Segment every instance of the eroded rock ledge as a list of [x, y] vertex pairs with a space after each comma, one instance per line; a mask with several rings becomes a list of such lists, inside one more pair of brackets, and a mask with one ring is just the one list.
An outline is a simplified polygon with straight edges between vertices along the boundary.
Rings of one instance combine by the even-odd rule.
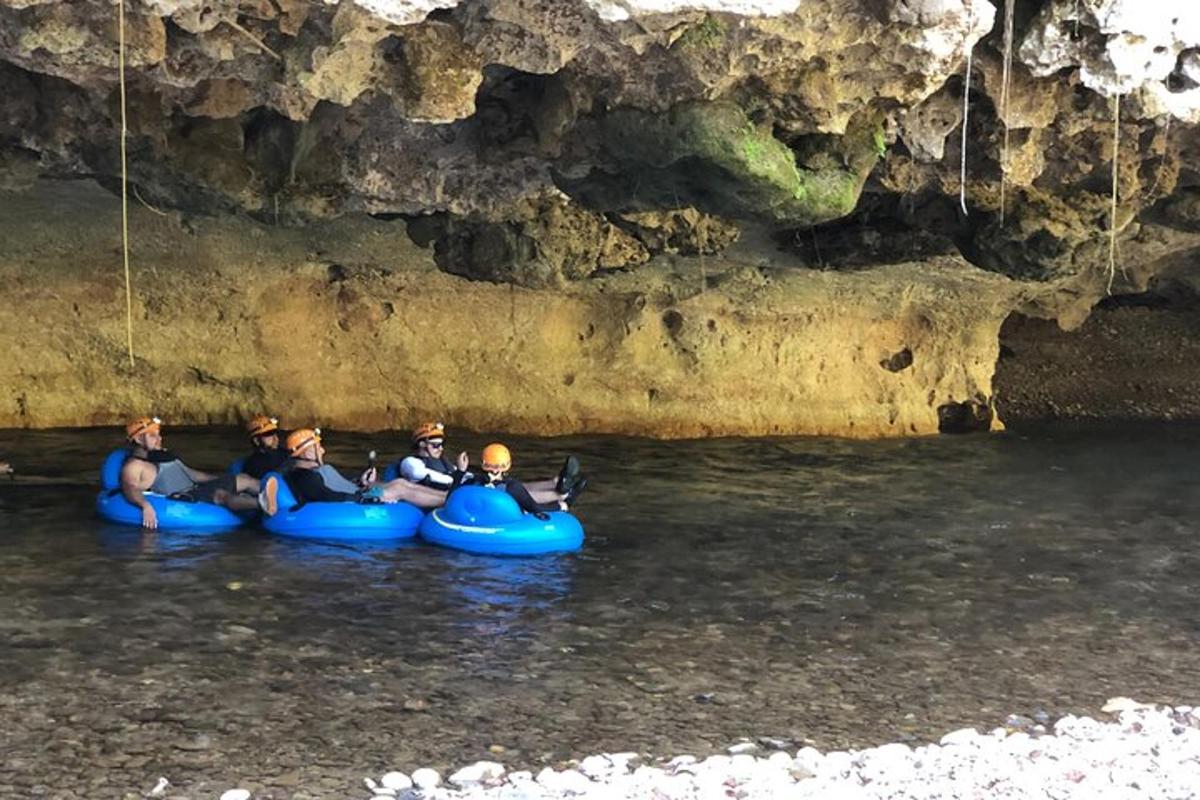
[[932, 433], [958, 403], [987, 407], [1000, 328], [1021, 285], [948, 256], [851, 273], [780, 269], [751, 249], [734, 256], [661, 258], [635, 273], [616, 274], [559, 290], [533, 290], [447, 276], [405, 234], [405, 223], [355, 216], [293, 230], [241, 220], [134, 211], [133, 222], [142, 233], [135, 257], [137, 367], [125, 363], [117, 203], [96, 186], [48, 182], [29, 194], [0, 197], [0, 235], [7, 244], [0, 268], [9, 301], [0, 307], [6, 357], [0, 364], [0, 427], [114, 423], [134, 409], [152, 409], [177, 422], [236, 422], [251, 409], [268, 408], [286, 418], [364, 430], [403, 425], [434, 414], [460, 427], [532, 433], [615, 432], [671, 437], [743, 434], [815, 433], [874, 436]]

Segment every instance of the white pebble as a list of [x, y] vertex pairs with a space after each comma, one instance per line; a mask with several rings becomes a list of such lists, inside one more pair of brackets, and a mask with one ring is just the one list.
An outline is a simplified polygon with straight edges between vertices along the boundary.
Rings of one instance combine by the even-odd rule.
[[417, 788], [421, 790], [427, 790], [435, 788], [441, 783], [441, 776], [436, 770], [429, 768], [420, 768], [413, 772], [411, 778], [412, 784]]
[[641, 758], [639, 754], [634, 752], [620, 752], [606, 755], [613, 765], [614, 769], [623, 772], [629, 771], [631, 762], [637, 761]]
[[411, 788], [413, 784], [412, 780], [403, 772], [394, 771], [386, 773], [382, 776], [381, 781], [382, 786], [397, 792], [406, 789]]
[[504, 774], [505, 768], [500, 764], [495, 762], [481, 761], [456, 771], [448, 778], [448, 782], [460, 788], [467, 788], [488, 781], [497, 779]]
[[225, 791], [220, 797], [220, 800], [248, 800], [251, 796], [251, 792], [247, 790], [238, 788]]
[[981, 737], [976, 729], [972, 728], [964, 728], [946, 734], [940, 739], [940, 743], [944, 746], [959, 745], [973, 745], [977, 743]]
[[538, 775], [538, 783], [559, 793], [567, 793], [582, 794], [589, 791], [596, 785], [584, 775], [576, 770], [570, 769], [560, 772], [550, 772], [554, 776], [543, 782], [544, 771]]
[[600, 778], [607, 775], [612, 772], [612, 764], [610, 760], [604, 756], [599, 755], [585, 757], [580, 763], [578, 769], [582, 773], [590, 778]]

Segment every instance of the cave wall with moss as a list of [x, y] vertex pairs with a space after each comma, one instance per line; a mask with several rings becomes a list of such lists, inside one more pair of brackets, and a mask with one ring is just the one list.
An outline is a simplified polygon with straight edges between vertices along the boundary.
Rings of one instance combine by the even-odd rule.
[[[121, 176], [116, 6], [101, 1], [0, 0], [0, 266], [5, 272], [3, 346], [19, 356], [0, 368], [0, 425], [96, 424], [153, 406], [186, 421], [227, 421], [264, 406], [337, 424], [383, 428], [432, 412], [470, 424], [535, 432], [606, 431], [668, 436], [775, 432], [896, 435], [998, 425], [993, 377], [1005, 318], [1045, 320], [1043, 339], [1079, 329], [1105, 298], [1141, 295], [1165, 280], [1191, 282], [1200, 250], [1200, 14], [1194, 4], [1160, 0], [1139, 11], [1110, 0], [1016, 2], [1011, 69], [1005, 69], [1003, 14], [983, 0], [817, 0], [810, 2], [539, 0], [271, 0], [125, 0], [127, 140], [138, 361], [125, 363], [118, 209]], [[322, 366], [302, 381], [291, 377], [306, 356]]]

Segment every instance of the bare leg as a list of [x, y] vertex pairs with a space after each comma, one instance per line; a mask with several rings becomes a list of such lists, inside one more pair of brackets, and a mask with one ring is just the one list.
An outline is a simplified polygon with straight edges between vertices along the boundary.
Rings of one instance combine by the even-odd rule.
[[557, 478], [547, 478], [525, 482], [526, 487], [537, 499], [536, 495], [538, 491], [554, 492], [557, 482]]
[[525, 484], [534, 500], [540, 503], [557, 503], [566, 496], [555, 492], [553, 487], [554, 481], [549, 481], [549, 488], [535, 488], [535, 485]]
[[441, 507], [445, 502], [448, 493], [420, 485], [401, 478], [380, 485], [383, 491], [383, 501], [389, 503], [405, 501], [422, 508], [429, 509]]
[[257, 494], [260, 489], [260, 481], [248, 475], [241, 473], [236, 476], [236, 486], [239, 493]]

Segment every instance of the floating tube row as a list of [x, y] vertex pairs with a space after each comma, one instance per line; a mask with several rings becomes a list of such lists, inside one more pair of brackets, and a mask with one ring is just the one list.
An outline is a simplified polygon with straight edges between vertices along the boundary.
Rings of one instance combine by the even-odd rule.
[[[272, 472], [263, 477], [264, 490], [273, 481], [277, 512], [262, 517], [262, 526], [272, 533], [301, 538], [341, 541], [380, 541], [412, 538], [418, 534], [431, 543], [476, 554], [517, 556], [576, 551], [581, 548], [585, 534], [578, 519], [566, 512], [550, 512], [545, 520], [523, 512], [514, 499], [502, 490], [476, 486], [464, 486], [451, 493], [444, 507], [426, 514], [410, 503], [364, 504], [349, 502], [312, 502], [299, 504], [283, 476]], [[253, 518], [211, 503], [174, 500], [146, 492], [163, 530], [200, 529], [220, 530], [238, 527]], [[97, 499], [97, 513], [106, 520], [127, 525], [141, 525], [141, 510], [126, 500], [119, 490], [121, 467], [128, 453], [119, 449], [108, 456], [101, 470], [102, 490]]]

